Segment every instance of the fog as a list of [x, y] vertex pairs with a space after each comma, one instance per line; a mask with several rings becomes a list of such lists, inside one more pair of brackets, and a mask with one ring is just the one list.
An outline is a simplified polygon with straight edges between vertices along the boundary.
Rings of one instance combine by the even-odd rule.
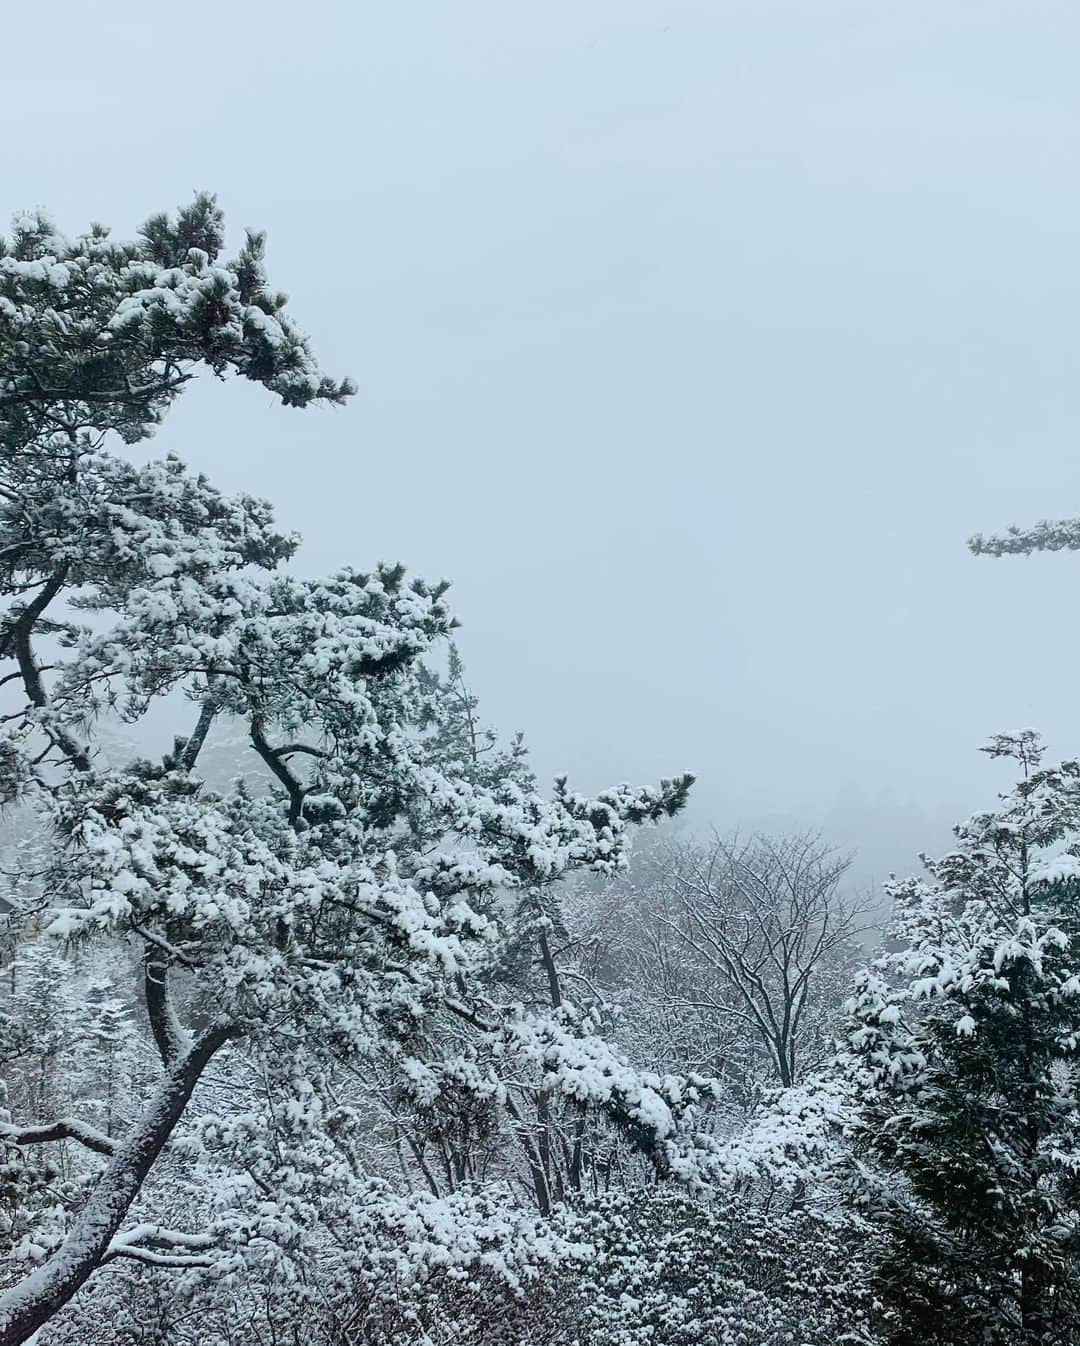
[[1080, 10], [1055, 3], [661, 3], [657, 0], [429, 3], [98, 4], [38, 2], [5, 6], [1, 214], [41, 204], [71, 233], [98, 219], [122, 234], [201, 187], [218, 191], [234, 242], [247, 224], [268, 230], [271, 282], [285, 289], [327, 372], [356, 378], [360, 392], [344, 410], [283, 411], [261, 388], [200, 381], [141, 453], [178, 452], [224, 487], [265, 495], [306, 539], [298, 564], [305, 573], [399, 558], [420, 574], [452, 578], [466, 668], [490, 723], [526, 733], [541, 778], [565, 771], [584, 787], [695, 770], [691, 828], [816, 827], [859, 852], [859, 878], [871, 883], [947, 842], [949, 823], [989, 801], [1008, 774], [974, 750], [994, 730], [1036, 725], [1060, 756], [1080, 753], [1074, 613], [1080, 558], [974, 559], [964, 545], [970, 534], [1072, 513], [1080, 506], [1076, 332]]

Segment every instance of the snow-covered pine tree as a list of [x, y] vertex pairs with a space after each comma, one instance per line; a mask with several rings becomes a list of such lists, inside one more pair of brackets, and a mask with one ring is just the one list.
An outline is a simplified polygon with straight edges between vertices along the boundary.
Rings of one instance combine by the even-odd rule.
[[80, 1110], [84, 1108], [89, 1120], [109, 1137], [114, 1136], [130, 1111], [131, 1090], [137, 1079], [140, 1041], [136, 1034], [130, 1003], [117, 993], [119, 989], [107, 974], [90, 978], [86, 985], [80, 1027], [83, 1038], [85, 1060], [92, 1064], [93, 1074], [79, 1091]]
[[[350, 1146], [369, 1121], [336, 1087], [344, 1073], [380, 1055], [422, 1090], [452, 1079], [505, 1104], [498, 1075], [477, 1072], [472, 1041], [450, 1062], [424, 1060], [447, 1042], [430, 1024], [458, 1021], [492, 1058], [525, 1060], [552, 1092], [611, 1112], [666, 1173], [691, 1168], [696, 1080], [639, 1075], [593, 1033], [589, 1017], [491, 1001], [481, 975], [501, 946], [504, 893], [542, 888], [577, 868], [608, 872], [620, 864], [629, 828], [682, 807], [690, 777], [581, 797], [560, 780], [551, 798], [537, 794], [514, 753], [501, 771], [478, 767], [471, 735], [447, 733], [446, 684], [427, 675], [454, 627], [442, 584], [409, 579], [398, 564], [303, 582], [280, 569], [298, 542], [275, 531], [270, 506], [250, 497], [227, 498], [173, 457], [139, 467], [109, 449], [114, 434], [131, 443], [149, 435], [198, 366], [255, 379], [292, 406], [344, 400], [351, 386], [325, 379], [265, 278], [256, 234], [233, 261], [221, 260], [222, 218], [212, 198], [201, 195], [175, 218], [154, 217], [135, 243], [114, 243], [102, 227], [69, 241], [41, 216], [20, 220], [0, 251], [0, 650], [11, 705], [0, 741], [0, 804], [25, 801], [52, 831], [60, 863], [50, 878], [51, 934], [75, 942], [127, 940], [141, 952], [142, 992], [162, 1071], [120, 1135], [110, 1136], [81, 1116], [8, 1118], [0, 1130], [9, 1157], [68, 1141], [100, 1165], [86, 1200], [64, 1208], [60, 1231], [33, 1245], [45, 1259], [0, 1297], [1, 1346], [23, 1343], [63, 1307], [97, 1269], [120, 1257], [152, 1268], [203, 1268], [223, 1243], [234, 1265], [280, 1236], [298, 1246], [313, 1224], [335, 1217], [345, 1237], [363, 1238], [357, 1192], [371, 1187]], [[200, 1117], [200, 1152], [237, 1167], [220, 1189], [236, 1202], [208, 1229], [175, 1228], [159, 1207], [122, 1228], [209, 1065], [226, 1051], [260, 1087], [263, 1109]], [[193, 732], [153, 761], [112, 762], [94, 737], [105, 710], [137, 723], [156, 699], [173, 693], [192, 701]], [[209, 731], [222, 718], [243, 725], [249, 751], [272, 789], [212, 788], [198, 765]]]
[[849, 1006], [853, 1019], [851, 1049], [841, 1058], [862, 1108], [854, 1136], [863, 1162], [856, 1190], [887, 1235], [875, 1286], [888, 1306], [888, 1341], [896, 1346], [1062, 1346], [1080, 1339], [1080, 778], [1080, 761], [1043, 766], [1041, 744], [1032, 730], [996, 736], [985, 751], [1019, 764], [1022, 779], [996, 806], [956, 827], [957, 849], [938, 860], [925, 860], [928, 877], [892, 884], [896, 913], [891, 952], [865, 973]]

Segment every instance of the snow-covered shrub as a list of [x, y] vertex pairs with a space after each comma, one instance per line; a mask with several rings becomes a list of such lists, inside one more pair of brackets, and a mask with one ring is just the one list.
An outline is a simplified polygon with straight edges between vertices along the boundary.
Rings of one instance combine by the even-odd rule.
[[561, 1342], [586, 1341], [597, 1346], [837, 1346], [871, 1341], [872, 1307], [862, 1261], [863, 1232], [849, 1219], [802, 1210], [762, 1211], [730, 1199], [722, 1202], [699, 1201], [680, 1193], [655, 1190], [645, 1193], [625, 1193], [595, 1204], [569, 1222], [577, 1238], [592, 1245], [593, 1253], [572, 1275], [570, 1321]]

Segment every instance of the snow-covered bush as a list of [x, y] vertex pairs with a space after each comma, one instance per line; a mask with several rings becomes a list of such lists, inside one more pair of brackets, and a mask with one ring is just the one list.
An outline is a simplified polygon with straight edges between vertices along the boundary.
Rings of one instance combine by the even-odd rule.
[[552, 1341], [567, 1321], [553, 1286], [569, 1282], [588, 1249], [498, 1192], [447, 1198], [399, 1195], [375, 1182], [354, 1204], [348, 1247], [329, 1241], [320, 1258], [284, 1254], [279, 1244], [249, 1245], [217, 1260], [211, 1271], [185, 1274], [166, 1283], [141, 1263], [117, 1262], [96, 1277], [65, 1314], [49, 1323], [39, 1338], [40, 1346], [228, 1346], [234, 1343], [292, 1343], [301, 1338], [307, 1346], [414, 1346], [416, 1342], [501, 1346]]
[[773, 1213], [725, 1200], [714, 1202], [695, 1200], [684, 1193], [624, 1193], [595, 1204], [571, 1222], [576, 1236], [594, 1249], [574, 1278], [569, 1325], [561, 1342], [587, 1341], [602, 1346], [819, 1346], [869, 1342], [873, 1311], [861, 1255], [864, 1235], [855, 1223], [839, 1216], [782, 1207]]

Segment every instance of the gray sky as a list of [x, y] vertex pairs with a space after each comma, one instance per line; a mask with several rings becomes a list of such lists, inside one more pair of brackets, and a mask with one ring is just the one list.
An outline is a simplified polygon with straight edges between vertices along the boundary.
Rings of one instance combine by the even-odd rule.
[[286, 290], [328, 373], [355, 376], [361, 393], [345, 411], [285, 412], [260, 389], [204, 383], [179, 403], [152, 448], [177, 451], [227, 489], [248, 489], [276, 501], [283, 523], [305, 533], [304, 571], [399, 558], [419, 573], [453, 579], [464, 657], [490, 722], [527, 733], [541, 775], [567, 770], [583, 786], [696, 770], [695, 826], [816, 825], [860, 851], [867, 880], [944, 844], [948, 822], [982, 805], [1006, 777], [973, 749], [993, 731], [1034, 724], [1062, 756], [1080, 752], [1075, 609], [1080, 556], [976, 561], [964, 549], [968, 534], [1080, 511], [1077, 240], [1080, 10], [1073, 3], [826, 0], [263, 1], [164, 5], [10, 0], [4, 10], [1, 212], [42, 204], [71, 233], [98, 218], [124, 233], [203, 186], [219, 192], [235, 240], [245, 224], [268, 229], [271, 281]]

